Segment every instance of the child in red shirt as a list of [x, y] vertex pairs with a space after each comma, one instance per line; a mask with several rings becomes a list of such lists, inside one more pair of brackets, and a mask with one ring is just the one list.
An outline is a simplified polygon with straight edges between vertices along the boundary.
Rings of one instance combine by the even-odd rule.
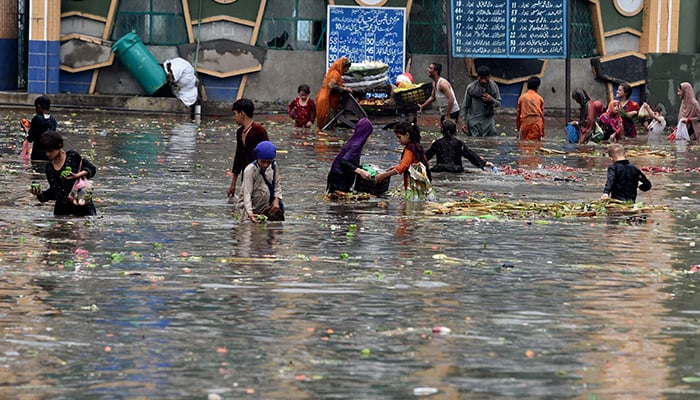
[[295, 127], [304, 127], [308, 128], [312, 126], [313, 122], [316, 118], [316, 107], [314, 101], [309, 97], [310, 91], [310, 86], [303, 84], [298, 87], [298, 96], [289, 103], [288, 108], [288, 114], [295, 122]]

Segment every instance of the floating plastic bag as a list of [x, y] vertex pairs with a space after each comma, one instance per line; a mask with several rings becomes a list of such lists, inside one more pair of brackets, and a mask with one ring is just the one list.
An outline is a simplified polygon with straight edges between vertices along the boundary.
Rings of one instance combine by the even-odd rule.
[[[29, 142], [25, 139], [19, 158], [21, 160], [29, 160], [31, 157], [31, 150]], [[31, 126], [31, 122], [27, 119], [21, 119], [20, 125], [25, 134], [27, 134]]]
[[602, 127], [596, 122], [594, 125], [593, 133], [590, 139], [594, 141], [594, 142], [599, 143], [604, 139], [605, 133]]
[[682, 122], [679, 122], [675, 133], [675, 140], [684, 140], [689, 141], [690, 139], [689, 133], [688, 131], [687, 124]]
[[648, 119], [652, 117], [651, 111], [649, 106], [647, 103], [643, 103], [639, 111], [638, 112], [637, 116], [639, 120], [643, 120]]
[[[68, 200], [72, 202], [75, 206], [88, 206], [92, 198], [93, 190], [92, 183], [84, 176], [82, 176], [76, 180], [71, 191], [68, 196]], [[62, 173], [68, 172], [67, 176], [73, 171], [67, 166]], [[82, 159], [81, 159], [78, 170], [79, 173], [82, 169]]]
[[19, 157], [20, 160], [29, 160], [31, 157], [31, 150], [29, 142], [25, 140], [20, 154]]
[[92, 198], [93, 189], [92, 185], [88, 179], [84, 177], [81, 177], [76, 180], [70, 193], [69, 194], [68, 198], [74, 205], [81, 206], [87, 206]]
[[590, 130], [582, 143], [586, 143], [590, 140], [596, 143], [601, 143], [601, 141], [605, 139], [605, 132], [598, 122], [595, 122], [593, 129]]

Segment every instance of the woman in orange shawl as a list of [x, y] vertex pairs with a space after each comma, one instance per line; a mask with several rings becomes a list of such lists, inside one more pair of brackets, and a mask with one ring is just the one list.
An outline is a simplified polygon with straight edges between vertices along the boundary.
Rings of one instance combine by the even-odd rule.
[[350, 89], [343, 87], [342, 75], [347, 72], [351, 64], [349, 57], [341, 57], [334, 62], [330, 67], [324, 79], [323, 85], [319, 91], [316, 98], [317, 124], [318, 130], [322, 130], [325, 125], [333, 118], [338, 107], [341, 95], [343, 91], [350, 91]]

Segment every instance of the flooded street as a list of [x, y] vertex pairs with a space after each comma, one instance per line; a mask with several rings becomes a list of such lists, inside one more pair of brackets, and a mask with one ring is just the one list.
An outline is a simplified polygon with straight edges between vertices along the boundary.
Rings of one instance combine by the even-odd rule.
[[[31, 110], [0, 110], [0, 271], [0, 397], [10, 399], [404, 399], [425, 396], [434, 399], [682, 399], [700, 396], [700, 317], [699, 274], [687, 272], [700, 261], [696, 244], [700, 223], [698, 147], [667, 142], [648, 145], [645, 136], [625, 145], [634, 164], [657, 172], [646, 172], [654, 187], [636, 199], [646, 205], [669, 206], [635, 214], [574, 217], [433, 214], [429, 206], [403, 204], [400, 176], [392, 177], [389, 196], [366, 201], [330, 202], [324, 198], [328, 168], [351, 131], [342, 129], [328, 135], [296, 130], [280, 115], [257, 115], [277, 147], [287, 221], [258, 225], [236, 221], [226, 197], [234, 151], [236, 127], [231, 117], [192, 124], [185, 117], [53, 111], [67, 147], [89, 158], [98, 168], [95, 178], [96, 218], [53, 218], [53, 201], [42, 205], [27, 191], [33, 179], [47, 187], [45, 176], [17, 158], [22, 144], [18, 120], [31, 117]], [[511, 137], [465, 138], [474, 151], [501, 168], [499, 174], [475, 169], [466, 161], [464, 174], [435, 173], [434, 184], [441, 203], [488, 197], [502, 202], [583, 203], [599, 199], [610, 162], [602, 147], [566, 145], [563, 127], [556, 137], [552, 131], [543, 143], [519, 144]], [[398, 163], [401, 149], [392, 131], [376, 130], [365, 145], [363, 161], [387, 167]], [[436, 126], [426, 125], [425, 146], [440, 135]]]

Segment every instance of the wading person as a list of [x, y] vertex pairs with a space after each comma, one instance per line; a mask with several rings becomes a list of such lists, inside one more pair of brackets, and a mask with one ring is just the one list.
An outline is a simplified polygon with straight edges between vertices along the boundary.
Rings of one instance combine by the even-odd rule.
[[687, 82], [682, 82], [679, 86], [677, 93], [680, 97], [681, 103], [678, 115], [678, 122], [681, 123], [686, 124], [690, 139], [696, 140], [700, 132], [700, 106], [695, 96], [695, 93], [691, 84]]
[[333, 162], [327, 177], [327, 184], [326, 193], [331, 196], [337, 192], [350, 192], [358, 175], [362, 178], [367, 180], [371, 179], [370, 173], [362, 168], [360, 159], [363, 147], [366, 142], [373, 131], [373, 127], [370, 121], [366, 118], [362, 118], [358, 122], [355, 127], [353, 135], [343, 146]]
[[469, 136], [493, 136], [497, 135], [494, 117], [495, 113], [495, 108], [501, 105], [501, 96], [497, 84], [491, 80], [491, 76], [490, 69], [486, 66], [481, 66], [477, 68], [477, 79], [469, 84], [466, 88], [461, 110], [462, 128], [463, 132]]
[[254, 149], [255, 160], [246, 167], [243, 173], [240, 198], [238, 207], [241, 218], [248, 218], [251, 222], [276, 221], [284, 221], [284, 209], [282, 203], [282, 192], [281, 181], [277, 165], [275, 161], [276, 155], [276, 147], [269, 141], [261, 141]]
[[651, 189], [652, 185], [645, 175], [636, 167], [627, 160], [625, 151], [622, 145], [616, 143], [608, 146], [608, 154], [614, 163], [608, 167], [607, 174], [607, 179], [601, 199], [606, 199], [610, 198], [622, 201], [629, 201], [636, 202], [637, 192], [637, 188], [645, 192]]
[[419, 112], [432, 103], [437, 102], [441, 122], [447, 119], [457, 120], [459, 116], [459, 106], [451, 84], [445, 79], [441, 77], [442, 65], [438, 63], [431, 63], [427, 70], [428, 76], [433, 80], [433, 87], [431, 95], [425, 102], [419, 105]]
[[434, 166], [430, 168], [430, 172], [445, 172], [460, 173], [465, 171], [462, 162], [462, 157], [466, 158], [475, 166], [483, 170], [485, 167], [494, 168], [493, 163], [485, 161], [479, 156], [463, 142], [456, 138], [456, 123], [452, 120], [445, 120], [442, 124], [441, 129], [443, 137], [433, 142], [425, 154], [428, 161], [436, 156], [437, 162]]
[[432, 201], [436, 199], [432, 189], [431, 181], [432, 179], [427, 158], [420, 142], [421, 137], [420, 130], [417, 125], [404, 121], [397, 124], [394, 129], [395, 136], [399, 142], [404, 148], [399, 164], [389, 168], [384, 172], [376, 175], [375, 180], [381, 181], [391, 176], [399, 174], [403, 174], [403, 184], [405, 191], [405, 197], [407, 201]]
[[227, 191], [228, 197], [233, 197], [235, 193], [238, 177], [246, 166], [255, 160], [254, 150], [258, 143], [268, 140], [268, 134], [264, 126], [253, 120], [254, 110], [254, 104], [248, 99], [239, 99], [234, 102], [232, 106], [233, 117], [236, 123], [240, 126], [236, 133], [236, 146], [232, 170], [233, 177], [230, 186]]
[[193, 120], [195, 117], [195, 104], [200, 104], [198, 88], [198, 81], [194, 67], [185, 59], [178, 57], [164, 61], [164, 67], [166, 74], [166, 81], [170, 88], [173, 95], [180, 100], [185, 105], [190, 108], [191, 116]]
[[56, 130], [57, 126], [57, 122], [54, 117], [50, 115], [50, 110], [51, 102], [49, 96], [43, 95], [35, 99], [34, 104], [36, 113], [32, 120], [28, 129], [25, 128], [27, 135], [27, 141], [33, 144], [31, 155], [31, 160], [40, 161], [48, 161], [49, 159], [44, 148], [43, 148], [40, 140], [43, 133], [49, 130]]
[[288, 105], [288, 114], [295, 124], [295, 127], [301, 127], [310, 128], [313, 124], [316, 118], [316, 107], [313, 99], [309, 98], [310, 88], [307, 84], [301, 84], [297, 90], [297, 96]]
[[519, 132], [518, 137], [522, 140], [541, 140], [544, 136], [544, 99], [538, 93], [541, 82], [539, 77], [533, 76], [527, 80], [527, 92], [518, 98], [516, 110], [516, 130]]
[[35, 195], [40, 202], [55, 201], [54, 210], [54, 215], [59, 216], [73, 215], [78, 216], [96, 215], [95, 205], [91, 199], [83, 205], [77, 205], [69, 200], [69, 196], [76, 180], [82, 177], [91, 178], [96, 174], [96, 168], [92, 163], [74, 150], [63, 150], [64, 142], [60, 134], [52, 130], [48, 130], [42, 136], [40, 141], [49, 162], [45, 165], [46, 176], [50, 187], [43, 191], [37, 186], [32, 185], [30, 192]]
[[342, 93], [347, 92], [351, 92], [351, 89], [343, 86], [342, 76], [347, 73], [351, 65], [351, 60], [347, 57], [341, 57], [332, 63], [324, 79], [323, 84], [316, 97], [316, 118], [317, 128], [320, 132], [326, 124], [332, 120], [338, 110]]
[[637, 136], [636, 124], [635, 120], [638, 114], [640, 107], [638, 103], [630, 99], [632, 89], [630, 85], [626, 83], [622, 83], [617, 87], [616, 95], [620, 103], [620, 113], [623, 123], [623, 132], [625, 137], [634, 138]]
[[579, 121], [571, 121], [572, 125], [578, 129], [578, 143], [580, 144], [584, 143], [590, 138], [594, 131], [596, 122], [603, 113], [604, 111], [604, 107], [602, 101], [598, 100], [592, 100], [591, 98], [583, 88], [576, 88], [572, 94], [572, 99], [580, 106]]
[[598, 122], [604, 133], [603, 140], [609, 140], [611, 143], [619, 140], [624, 140], [624, 128], [622, 119], [620, 115], [620, 108], [618, 100], [612, 100], [609, 104], [607, 111], [600, 116]]

